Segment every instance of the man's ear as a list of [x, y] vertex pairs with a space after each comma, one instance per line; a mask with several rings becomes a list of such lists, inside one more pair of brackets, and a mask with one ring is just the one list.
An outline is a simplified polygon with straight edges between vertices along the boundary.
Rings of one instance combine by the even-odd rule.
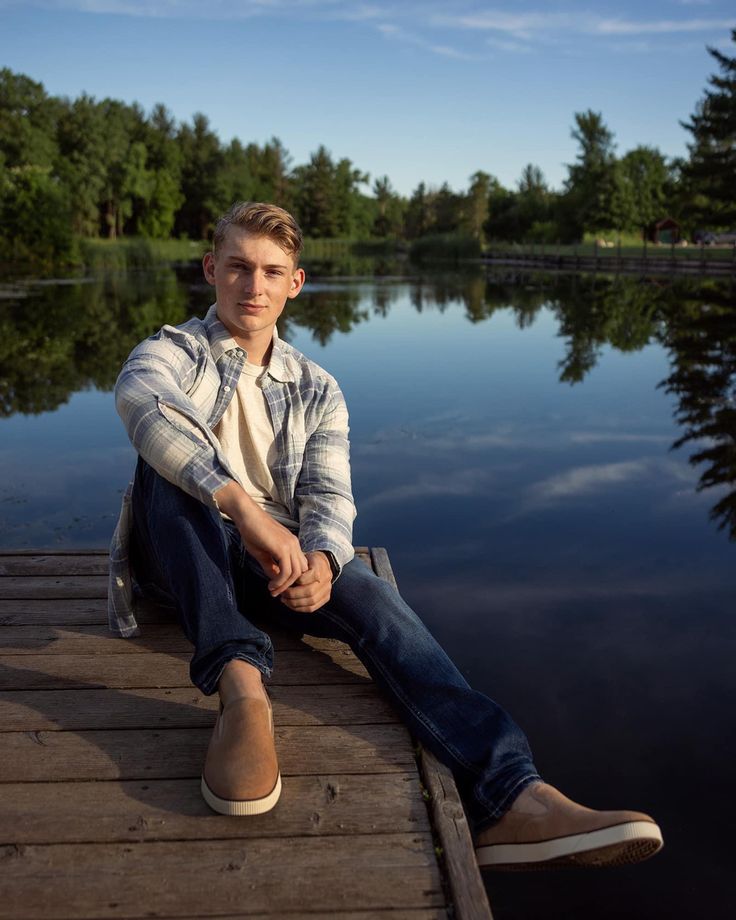
[[209, 251], [204, 256], [202, 262], [203, 270], [205, 278], [210, 285], [215, 285], [215, 276], [214, 272], [215, 264], [215, 257], [213, 252]]
[[297, 268], [292, 277], [292, 283], [291, 288], [287, 296], [291, 299], [295, 298], [299, 294], [303, 287], [306, 279], [305, 273], [302, 268]]

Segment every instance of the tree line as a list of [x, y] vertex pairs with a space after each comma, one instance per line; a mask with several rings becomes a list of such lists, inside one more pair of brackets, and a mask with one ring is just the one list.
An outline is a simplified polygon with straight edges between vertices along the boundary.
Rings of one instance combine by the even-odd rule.
[[572, 133], [579, 149], [561, 190], [550, 189], [539, 166], [525, 165], [515, 189], [506, 188], [491, 173], [476, 171], [462, 191], [419, 183], [408, 198], [395, 192], [388, 175], [373, 179], [347, 158], [337, 159], [322, 145], [302, 164], [294, 165], [288, 152], [277, 137], [265, 143], [221, 142], [202, 112], [179, 124], [161, 103], [146, 114], [139, 105], [81, 95], [76, 100], [48, 95], [41, 83], [5, 68], [0, 71], [0, 260], [34, 258], [52, 261], [73, 260], [76, 240], [92, 237], [207, 238], [217, 217], [235, 200], [269, 200], [294, 211], [307, 237], [356, 239], [393, 238], [411, 241], [451, 234], [482, 244], [489, 241], [576, 242], [586, 234], [637, 233], [664, 216], [676, 217], [690, 233], [698, 227], [729, 230], [736, 224], [736, 58], [708, 48], [718, 67], [692, 117], [682, 125], [691, 135], [688, 158], [668, 159], [656, 148], [641, 145], [617, 157], [614, 135], [599, 112], [575, 112]]

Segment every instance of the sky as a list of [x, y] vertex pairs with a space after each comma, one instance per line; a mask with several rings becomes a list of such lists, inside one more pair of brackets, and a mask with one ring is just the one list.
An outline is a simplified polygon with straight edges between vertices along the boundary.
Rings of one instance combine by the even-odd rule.
[[493, 2], [414, 0], [110, 0], [0, 0], [0, 65], [42, 82], [51, 95], [108, 97], [140, 103], [146, 111], [162, 101], [179, 121], [189, 121], [195, 112], [204, 112], [222, 141], [265, 142], [274, 136], [281, 140], [297, 166], [323, 143], [336, 159], [347, 157], [372, 180], [386, 174], [397, 191], [408, 196], [420, 181], [464, 190], [472, 173], [482, 169], [513, 189], [526, 163], [539, 165], [551, 187], [560, 188], [578, 148], [571, 136], [575, 111], [601, 111], [621, 154], [640, 144], [656, 147], [669, 157], [686, 155], [687, 134], [678, 122], [688, 119], [717, 66], [705, 46], [735, 54], [730, 34], [736, 23], [733, 0], [612, 0], [590, 4], [572, 0], [500, 0]]

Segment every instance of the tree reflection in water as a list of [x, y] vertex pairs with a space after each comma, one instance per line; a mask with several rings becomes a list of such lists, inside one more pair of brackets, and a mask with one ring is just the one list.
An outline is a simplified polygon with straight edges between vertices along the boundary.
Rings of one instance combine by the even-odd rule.
[[731, 540], [736, 540], [736, 302], [732, 286], [728, 285], [711, 285], [707, 292], [702, 291], [694, 302], [670, 316], [665, 333], [665, 341], [670, 353], [672, 373], [661, 385], [678, 400], [675, 416], [685, 433], [674, 443], [676, 448], [692, 442], [697, 448], [690, 458], [691, 465], [705, 465], [700, 475], [698, 491], [718, 487], [726, 491], [711, 509], [711, 517], [720, 529], [726, 530]]
[[[567, 351], [559, 366], [560, 382], [579, 384], [594, 369], [604, 346], [630, 353], [656, 342], [668, 350], [672, 372], [660, 385], [676, 398], [675, 417], [684, 432], [672, 447], [695, 446], [689, 462], [703, 466], [698, 488], [723, 490], [710, 515], [736, 541], [736, 301], [732, 280], [657, 280], [619, 276], [521, 275], [515, 272], [485, 273], [477, 267], [448, 275], [428, 274], [400, 279], [371, 276], [369, 287], [345, 275], [353, 266], [330, 265], [330, 280], [313, 280], [299, 299], [289, 304], [279, 323], [279, 332], [287, 341], [294, 326], [308, 329], [322, 346], [337, 332], [347, 334], [372, 313], [386, 317], [395, 303], [406, 297], [417, 312], [440, 311], [461, 305], [469, 322], [484, 323], [498, 311], [511, 310], [520, 329], [530, 327], [543, 307], [552, 310]], [[90, 388], [111, 389], [124, 359], [136, 343], [165, 324], [178, 324], [193, 314], [202, 316], [212, 298], [212, 290], [201, 281], [198, 267], [188, 266], [147, 272], [105, 275], [94, 280], [9, 286], [0, 293], [0, 417], [53, 411], [75, 392]]]

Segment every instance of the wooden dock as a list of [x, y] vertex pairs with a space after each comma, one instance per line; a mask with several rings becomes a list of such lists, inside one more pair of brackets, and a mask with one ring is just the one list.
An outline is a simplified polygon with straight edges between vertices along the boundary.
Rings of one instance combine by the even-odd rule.
[[[262, 918], [360, 920], [377, 917], [389, 920], [490, 920], [490, 909], [474, 859], [468, 827], [451, 773], [415, 744], [349, 649], [340, 642], [272, 633], [278, 663], [269, 687], [274, 709], [277, 748], [284, 784], [282, 798], [272, 813], [235, 819], [212, 814], [199, 795], [199, 776], [216, 711], [217, 697], [205, 697], [189, 683], [188, 664], [191, 649], [169, 612], [151, 606], [141, 610], [142, 637], [127, 641], [109, 635], [106, 623], [107, 553], [103, 552], [0, 552], [0, 920], [41, 920], [165, 918]], [[386, 552], [380, 549], [358, 549], [358, 555], [382, 577], [394, 580]]]

